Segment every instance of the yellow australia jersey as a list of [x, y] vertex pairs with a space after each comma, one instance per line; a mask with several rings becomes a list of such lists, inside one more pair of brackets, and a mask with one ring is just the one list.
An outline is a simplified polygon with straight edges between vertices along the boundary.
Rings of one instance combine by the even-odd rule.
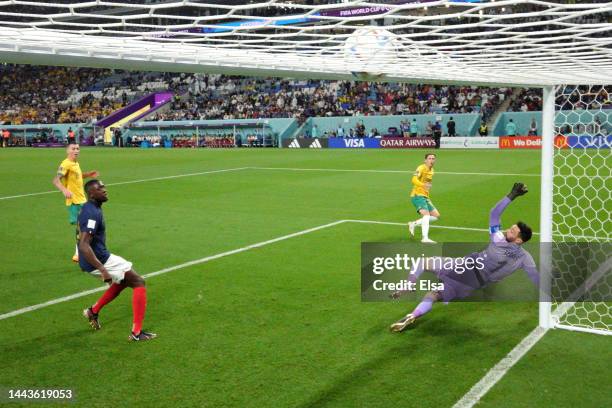
[[425, 164], [421, 164], [416, 170], [412, 179], [413, 188], [411, 193], [411, 197], [416, 196], [422, 196], [429, 197], [429, 192], [424, 187], [424, 183], [431, 183], [433, 178], [434, 172], [433, 168], [429, 169]]
[[57, 174], [60, 176], [62, 184], [72, 193], [72, 198], [66, 200], [66, 205], [68, 206], [72, 204], [82, 204], [86, 202], [84, 191], [82, 174], [79, 163], [65, 158], [59, 166]]

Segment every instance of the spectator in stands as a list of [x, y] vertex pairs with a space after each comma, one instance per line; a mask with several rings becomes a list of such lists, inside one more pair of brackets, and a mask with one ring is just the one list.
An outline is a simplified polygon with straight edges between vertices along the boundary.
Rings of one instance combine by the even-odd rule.
[[419, 130], [416, 118], [411, 121], [409, 129], [410, 129], [410, 137], [417, 137], [418, 135], [418, 130]]
[[480, 125], [479, 128], [479, 135], [482, 137], [488, 136], [488, 127], [485, 121], [483, 120]]
[[433, 123], [430, 121], [429, 120], [426, 126], [424, 136], [427, 137], [433, 137], [434, 127]]
[[455, 131], [456, 124], [452, 117], [451, 116], [449, 120], [447, 123], [447, 128], [448, 136], [451, 137], [455, 137], [456, 135], [456, 129]]
[[402, 136], [405, 137], [409, 137], [410, 135], [410, 127], [407, 121], [405, 120], [401, 120], [400, 125], [400, 131]]
[[505, 128], [506, 132], [506, 135], [509, 136], [513, 137], [517, 135], [516, 134], [517, 129], [516, 125], [513, 121], [513, 119], [509, 119], [508, 123], [507, 123]]
[[318, 127], [315, 123], [312, 127], [311, 132], [311, 137], [314, 138], [318, 138], [320, 136]]
[[75, 144], [76, 142], [76, 138], [75, 133], [72, 129], [70, 126], [67, 132], [67, 143], [70, 144]]
[[356, 126], [355, 130], [356, 136], [362, 138], [366, 136], [366, 129], [364, 124], [362, 120], [359, 120]]
[[10, 132], [8, 129], [3, 129], [2, 132], [2, 144], [3, 148], [9, 147], [9, 141], [11, 133]]
[[533, 117], [530, 124], [530, 128], [528, 132], [528, 136], [537, 136], [538, 131], [535, 117]]
[[342, 124], [338, 124], [338, 128], [337, 128], [335, 136], [341, 138], [345, 137], [344, 136], [344, 127], [343, 129]]
[[436, 121], [436, 122], [433, 127], [433, 137], [436, 145], [436, 149], [440, 149], [440, 142], [442, 134], [442, 126], [439, 121]]

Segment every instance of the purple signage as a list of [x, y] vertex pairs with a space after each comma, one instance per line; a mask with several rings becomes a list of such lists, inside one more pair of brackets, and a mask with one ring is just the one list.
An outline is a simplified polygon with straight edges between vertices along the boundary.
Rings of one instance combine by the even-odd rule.
[[[367, 7], [358, 7], [346, 8], [338, 9], [326, 10], [321, 11], [318, 15], [328, 17], [346, 17], [365, 16], [381, 14], [385, 13], [394, 8], [386, 6], [369, 6]], [[398, 5], [415, 3], [416, 4], [433, 2], [438, 0], [406, 0], [392, 3], [393, 4]]]

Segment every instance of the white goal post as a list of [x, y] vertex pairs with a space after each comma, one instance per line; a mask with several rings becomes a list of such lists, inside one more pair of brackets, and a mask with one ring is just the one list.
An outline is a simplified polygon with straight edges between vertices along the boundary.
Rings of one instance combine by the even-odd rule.
[[612, 228], [611, 221], [612, 185], [612, 109], [602, 109], [612, 104], [605, 86], [597, 85], [558, 85], [543, 88], [543, 128], [541, 178], [540, 238], [541, 244], [540, 263], [541, 277], [539, 318], [540, 326], [546, 328], [559, 328], [608, 335], [612, 334]]

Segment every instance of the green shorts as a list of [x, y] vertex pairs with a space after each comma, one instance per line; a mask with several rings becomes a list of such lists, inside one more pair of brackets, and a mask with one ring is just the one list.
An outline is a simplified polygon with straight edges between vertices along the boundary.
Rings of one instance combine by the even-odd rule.
[[414, 205], [417, 211], [418, 214], [421, 209], [426, 210], [430, 212], [431, 212], [437, 209], [435, 207], [429, 198], [422, 196], [420, 196], [416, 195], [418, 196], [413, 196], [411, 199], [412, 204]]
[[78, 218], [79, 213], [82, 207], [82, 204], [72, 204], [69, 206], [67, 206], [68, 211], [69, 215], [69, 223], [73, 225], [77, 224]]

